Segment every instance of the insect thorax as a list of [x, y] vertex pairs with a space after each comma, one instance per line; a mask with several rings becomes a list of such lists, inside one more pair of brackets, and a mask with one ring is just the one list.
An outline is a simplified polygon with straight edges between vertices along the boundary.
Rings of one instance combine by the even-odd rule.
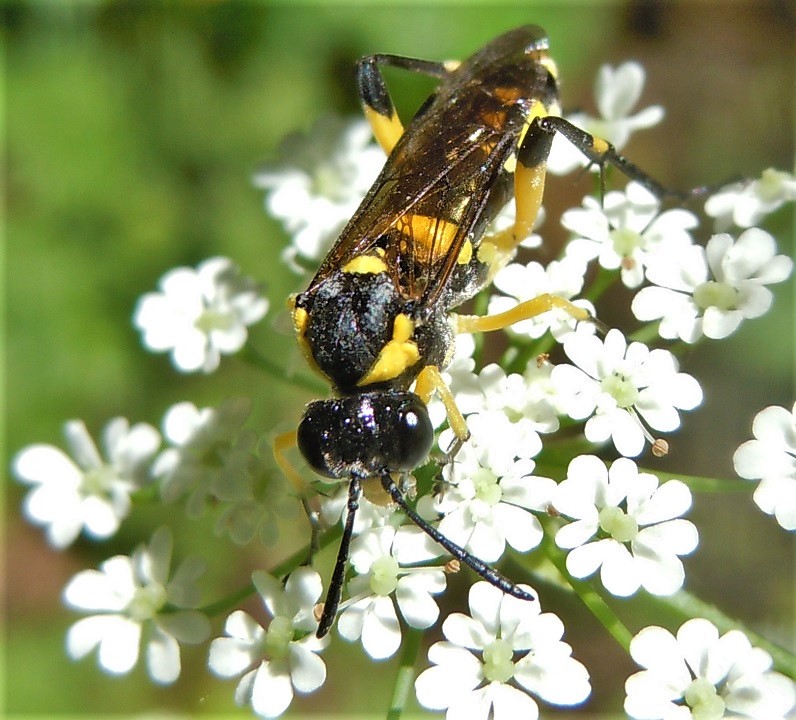
[[402, 297], [387, 271], [367, 272], [349, 264], [344, 269], [335, 271], [295, 299], [294, 318], [297, 335], [309, 359], [321, 373], [329, 379], [337, 392], [344, 395], [382, 388], [407, 389], [424, 365], [444, 365], [452, 345], [452, 335], [445, 313], [424, 312], [419, 302]]

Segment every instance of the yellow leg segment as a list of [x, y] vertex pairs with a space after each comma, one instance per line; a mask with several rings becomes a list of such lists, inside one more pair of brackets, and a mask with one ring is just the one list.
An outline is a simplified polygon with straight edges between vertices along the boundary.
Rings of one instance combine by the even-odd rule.
[[503, 253], [511, 252], [531, 233], [542, 203], [545, 182], [546, 166], [544, 162], [533, 166], [527, 167], [518, 161], [514, 173], [516, 219], [513, 226], [488, 237], [483, 241], [493, 243]]
[[470, 434], [463, 415], [457, 406], [453, 394], [441, 375], [439, 369], [435, 366], [426, 366], [418, 375], [414, 392], [427, 404], [436, 390], [445, 407], [450, 426], [459, 441], [463, 442], [467, 440]]
[[369, 123], [376, 139], [387, 155], [391, 153], [395, 145], [403, 134], [404, 130], [401, 120], [395, 112], [389, 117], [382, 115], [373, 109], [365, 105], [363, 109], [365, 117]]
[[512, 309], [497, 314], [484, 316], [466, 315], [454, 315], [456, 331], [462, 333], [486, 332], [503, 329], [524, 320], [530, 319], [555, 308], [562, 308], [577, 320], [588, 320], [591, 316], [587, 311], [558, 296], [550, 294], [544, 294], [520, 303]]
[[274, 457], [278, 466], [294, 486], [297, 492], [303, 497], [306, 493], [308, 483], [290, 462], [285, 455], [286, 451], [297, 446], [297, 431], [290, 431], [279, 435], [274, 439], [273, 446]]

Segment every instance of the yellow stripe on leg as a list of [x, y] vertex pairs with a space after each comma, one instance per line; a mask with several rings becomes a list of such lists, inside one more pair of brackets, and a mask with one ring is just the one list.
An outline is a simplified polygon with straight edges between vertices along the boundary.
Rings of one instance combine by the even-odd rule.
[[460, 442], [466, 441], [470, 434], [464, 417], [456, 404], [453, 394], [436, 366], [426, 366], [418, 375], [414, 392], [427, 404], [436, 390], [445, 407], [449, 425]]
[[365, 117], [370, 125], [374, 135], [378, 143], [382, 147], [386, 154], [390, 154], [398, 141], [403, 134], [404, 130], [401, 120], [395, 112], [389, 117], [382, 115], [375, 110], [365, 104], [363, 110]]
[[469, 315], [454, 315], [456, 332], [463, 333], [486, 332], [503, 329], [522, 321], [535, 317], [555, 308], [560, 308], [566, 311], [575, 319], [580, 321], [589, 319], [591, 316], [589, 312], [575, 305], [571, 302], [559, 296], [550, 294], [544, 294], [520, 303], [513, 308], [503, 312], [492, 315], [481, 316]]
[[542, 204], [545, 183], [546, 169], [546, 162], [532, 167], [525, 167], [521, 162], [517, 162], [514, 172], [515, 178], [515, 201], [516, 215], [514, 225], [490, 236], [484, 240], [491, 242], [502, 252], [509, 252], [514, 250], [518, 244], [530, 235]]

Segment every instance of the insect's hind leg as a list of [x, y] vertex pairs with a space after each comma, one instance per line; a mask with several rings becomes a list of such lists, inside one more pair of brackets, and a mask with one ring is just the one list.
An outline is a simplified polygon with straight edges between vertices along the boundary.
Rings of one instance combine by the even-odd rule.
[[519, 243], [530, 235], [541, 207], [545, 183], [547, 160], [552, 146], [553, 134], [538, 126], [538, 116], [530, 125], [517, 151], [514, 173], [514, 199], [516, 214], [513, 226], [483, 239], [482, 246], [490, 242], [497, 252], [493, 261], [498, 268], [513, 253]]
[[673, 190], [662, 185], [640, 168], [619, 153], [612, 144], [577, 127], [562, 117], [554, 116], [547, 116], [535, 119], [532, 125], [549, 134], [552, 140], [554, 133], [559, 133], [577, 147], [592, 164], [596, 164], [600, 168], [601, 196], [605, 196], [605, 168], [609, 165], [613, 166], [628, 178], [637, 182], [643, 186], [659, 199], [671, 198], [683, 201], [708, 194], [714, 188], [707, 186], [700, 186], [684, 191]]
[[375, 54], [361, 58], [356, 64], [357, 87], [365, 116], [369, 123], [380, 146], [389, 154], [403, 133], [403, 126], [391, 99], [379, 66], [386, 65], [440, 78], [455, 67], [455, 63], [444, 63], [388, 54]]

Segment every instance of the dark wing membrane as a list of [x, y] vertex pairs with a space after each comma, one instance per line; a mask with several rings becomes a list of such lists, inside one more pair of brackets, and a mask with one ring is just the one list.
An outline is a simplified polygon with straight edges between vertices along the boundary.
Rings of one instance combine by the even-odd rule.
[[455, 265], [462, 246], [477, 222], [490, 190], [505, 161], [516, 146], [516, 136], [498, 132], [469, 120], [456, 123], [455, 118], [445, 117], [446, 128], [440, 119], [424, 118], [413, 133], [405, 134], [394, 150], [376, 181], [330, 251], [311, 283], [310, 288], [353, 258], [378, 246], [385, 248], [387, 262], [396, 286], [405, 298], [414, 299], [435, 295]]
[[490, 200], [508, 199], [509, 174], [503, 171], [504, 164], [516, 147], [533, 102], [544, 94], [546, 73], [535, 54], [544, 46], [541, 30], [528, 26], [499, 37], [442, 79], [437, 93], [424, 104], [394, 148], [378, 178], [324, 261], [309, 288], [355, 257], [376, 247], [382, 247], [396, 287], [404, 297], [430, 303], [438, 297], [457, 261], [462, 246], [470, 236], [476, 244], [491, 213], [482, 213]]

